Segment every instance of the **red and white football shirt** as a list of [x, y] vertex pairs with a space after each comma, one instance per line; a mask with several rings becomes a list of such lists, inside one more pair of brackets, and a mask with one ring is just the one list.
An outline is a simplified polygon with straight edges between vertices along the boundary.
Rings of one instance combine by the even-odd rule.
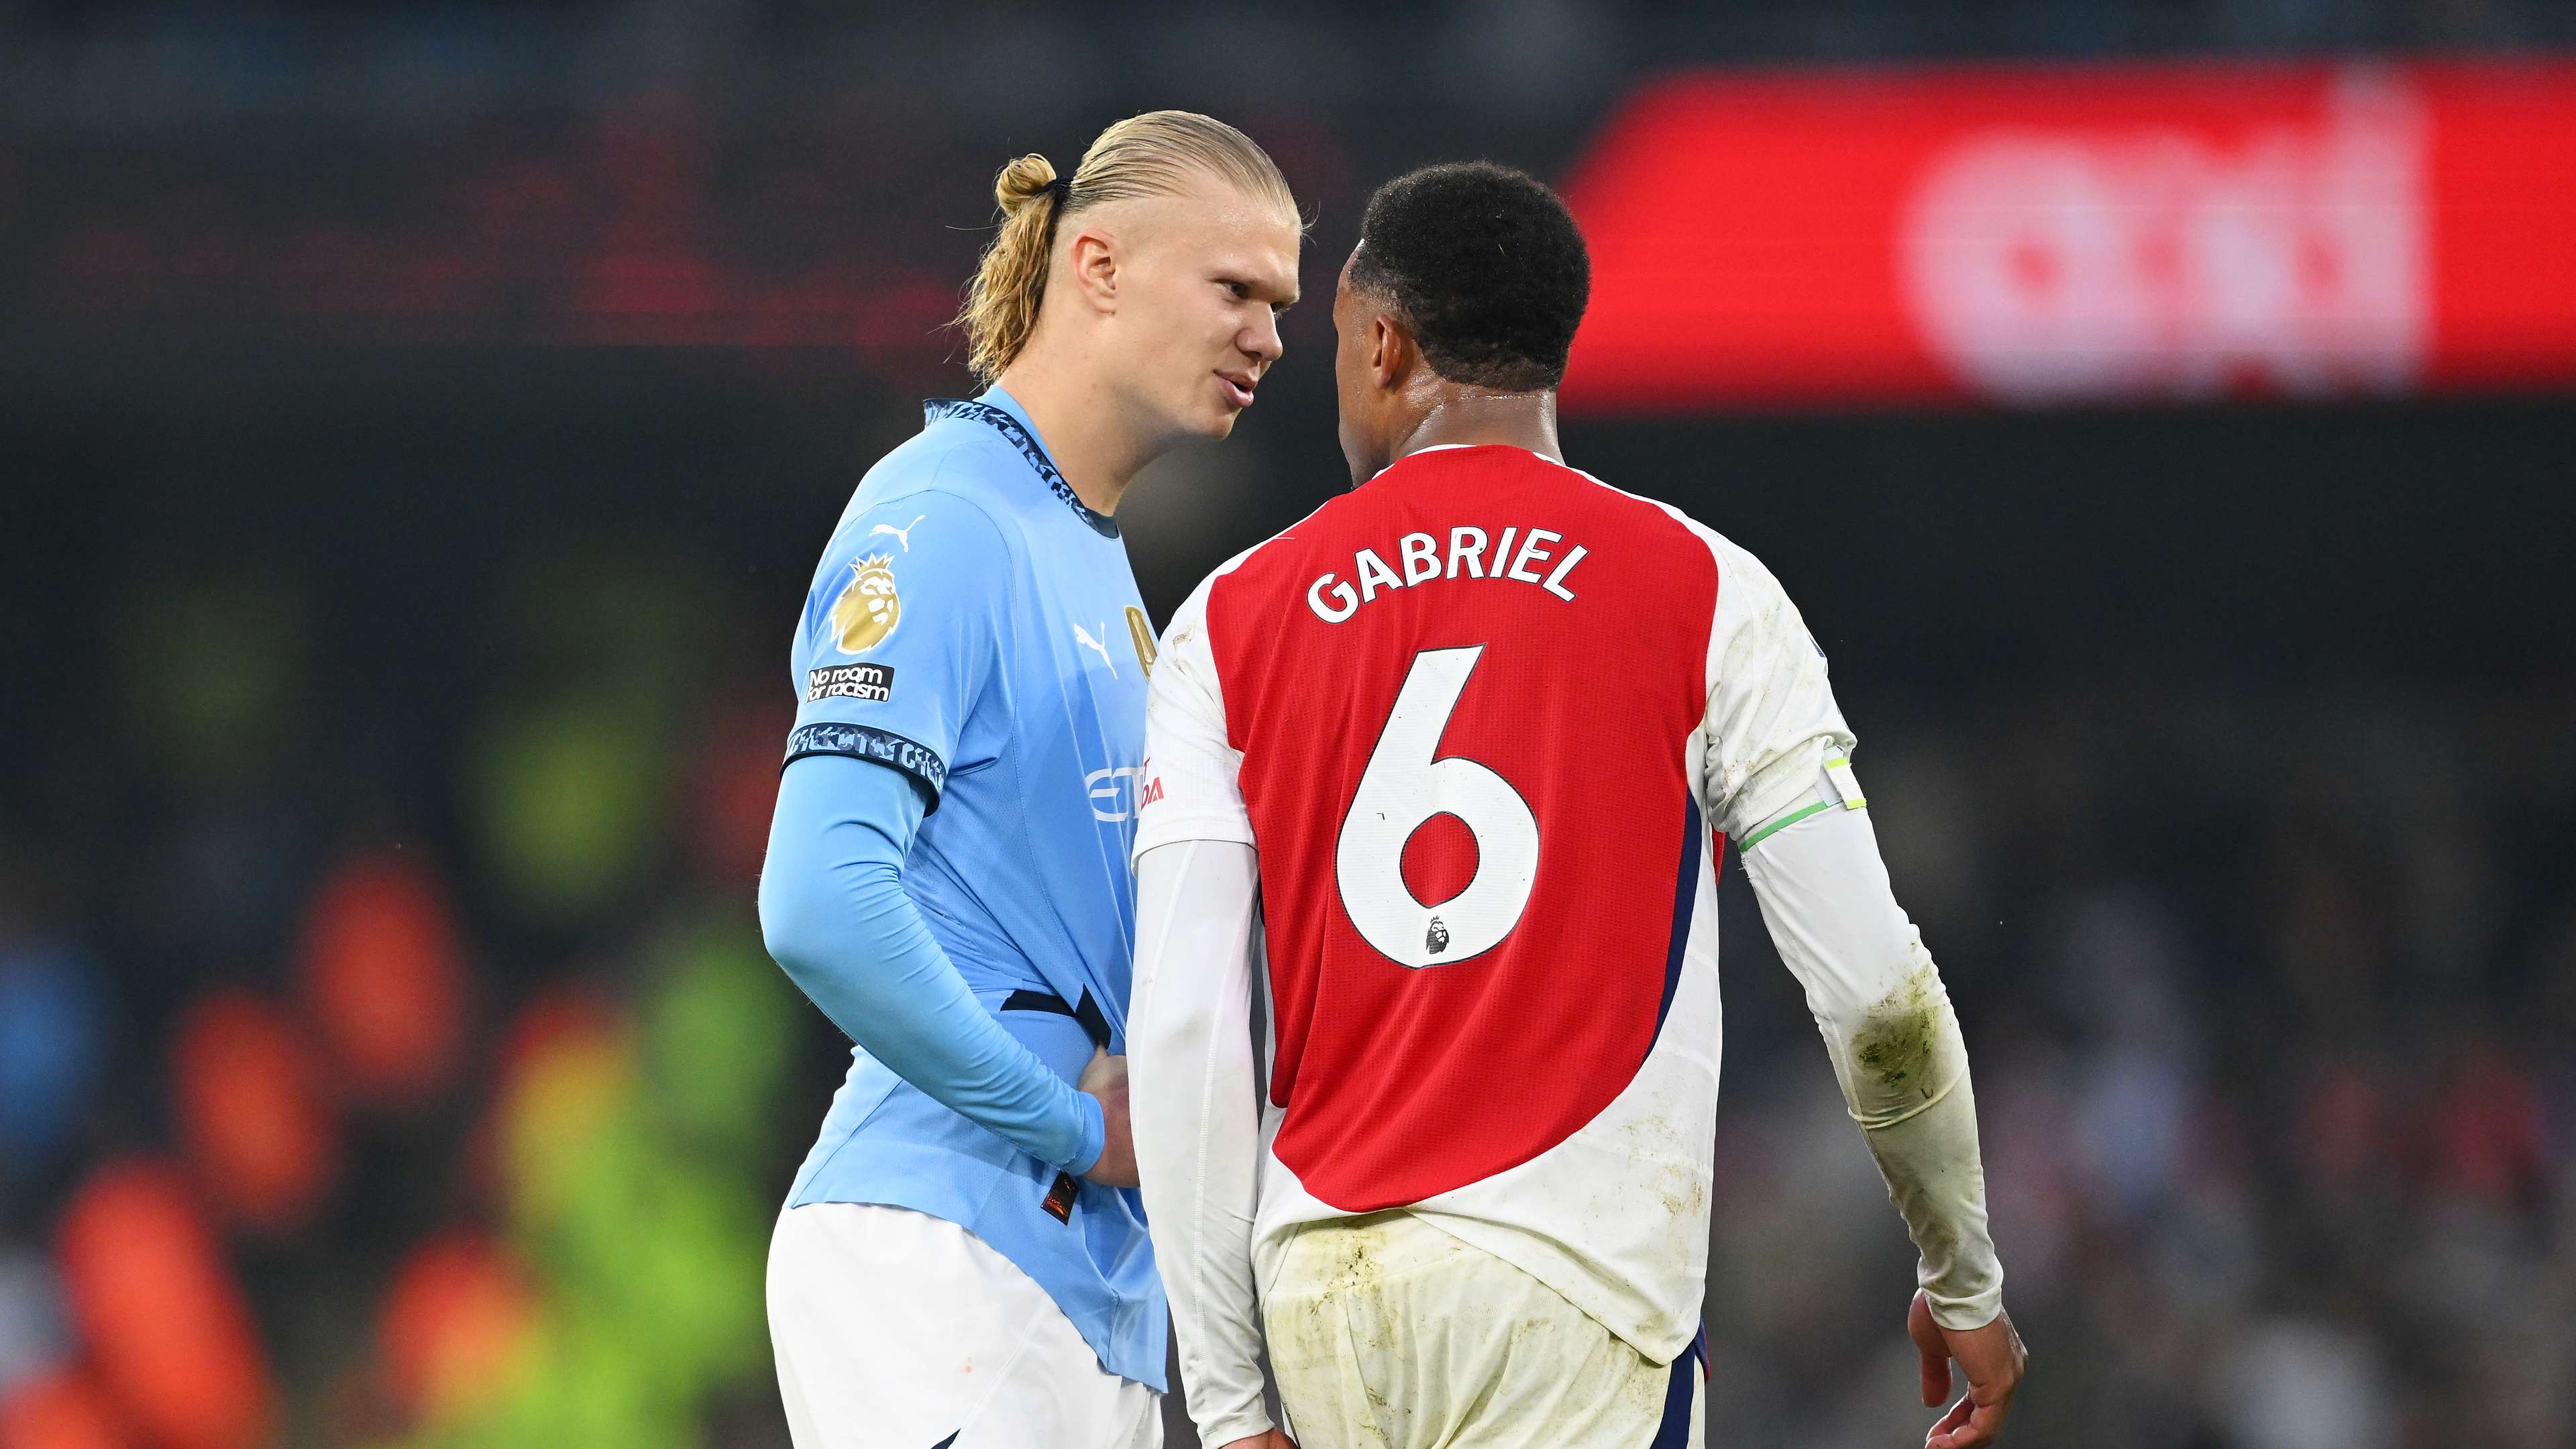
[[1258, 851], [1274, 1041], [1256, 1250], [1266, 1273], [1284, 1231], [1301, 1222], [1402, 1206], [1531, 1273], [1659, 1362], [1679, 1353], [1697, 1329], [1704, 1272], [1720, 1034], [1712, 832], [1741, 833], [1814, 788], [1824, 750], [1851, 747], [1815, 645], [1776, 582], [1751, 556], [1679, 513], [1519, 448], [1474, 446], [1417, 452], [1216, 572], [1171, 621], [1156, 666], [1136, 850], [1187, 840], [1242, 841]]

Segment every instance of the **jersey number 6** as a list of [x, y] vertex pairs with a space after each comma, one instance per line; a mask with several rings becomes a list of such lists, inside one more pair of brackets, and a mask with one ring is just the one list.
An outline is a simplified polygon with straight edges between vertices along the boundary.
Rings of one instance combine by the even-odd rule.
[[[1424, 650], [1412, 662], [1341, 825], [1336, 845], [1336, 878], [1343, 906], [1362, 938], [1386, 957], [1410, 968], [1454, 964], [1499, 946], [1520, 919], [1533, 888], [1541, 838], [1534, 814], [1513, 786], [1490, 767], [1462, 756], [1433, 756], [1485, 645]], [[1464, 822], [1477, 844], [1477, 868], [1465, 888], [1449, 900], [1428, 905], [1416, 900], [1401, 876], [1404, 845], [1421, 825], [1443, 812]]]

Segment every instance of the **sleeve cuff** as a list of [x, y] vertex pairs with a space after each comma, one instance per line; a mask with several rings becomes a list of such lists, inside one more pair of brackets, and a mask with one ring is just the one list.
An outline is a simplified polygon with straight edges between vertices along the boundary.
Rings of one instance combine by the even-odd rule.
[[1227, 1416], [1212, 1423], [1197, 1425], [1201, 1443], [1209, 1449], [1218, 1449], [1242, 1439], [1258, 1436], [1276, 1427], [1257, 1398], [1245, 1411]]
[[1967, 1331], [1983, 1327], [1993, 1322], [2001, 1313], [2001, 1285], [1998, 1281], [1982, 1291], [1967, 1297], [1948, 1297], [1926, 1286], [1926, 1299], [1934, 1321], [1942, 1328], [1954, 1331]]
[[1062, 1169], [1076, 1176], [1084, 1175], [1097, 1164], [1105, 1149], [1105, 1117], [1101, 1102], [1090, 1094], [1077, 1089], [1075, 1093], [1080, 1120], [1080, 1127], [1073, 1156], [1061, 1164]]

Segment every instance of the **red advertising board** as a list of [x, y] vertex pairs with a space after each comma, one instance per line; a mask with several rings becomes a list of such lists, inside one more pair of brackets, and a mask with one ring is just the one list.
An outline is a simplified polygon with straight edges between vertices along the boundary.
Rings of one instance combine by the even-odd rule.
[[2576, 61], [2080, 66], [1689, 75], [1653, 84], [1618, 113], [1564, 187], [1593, 248], [1594, 294], [1564, 389], [1568, 412], [1605, 415], [1870, 402], [2048, 402], [2381, 394], [2576, 384]]

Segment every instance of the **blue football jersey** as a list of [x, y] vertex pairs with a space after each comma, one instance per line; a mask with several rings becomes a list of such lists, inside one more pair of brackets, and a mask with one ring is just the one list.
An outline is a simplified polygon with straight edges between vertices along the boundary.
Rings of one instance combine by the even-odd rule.
[[[818, 568], [791, 649], [799, 706], [787, 758], [836, 753], [870, 759], [912, 779], [929, 809], [903, 870], [903, 885], [934, 938], [1003, 1027], [1071, 1082], [1099, 1045], [1123, 1054], [1135, 926], [1129, 867], [1152, 636], [1116, 522], [1085, 507], [1056, 470], [1020, 406], [997, 387], [975, 400], [928, 403], [924, 430], [871, 468], [842, 516]], [[1166, 1309], [1136, 1192], [1076, 1181], [947, 1108], [859, 1049], [789, 1200], [900, 1205], [960, 1223], [1048, 1290], [1112, 1373], [1163, 1388]]]

